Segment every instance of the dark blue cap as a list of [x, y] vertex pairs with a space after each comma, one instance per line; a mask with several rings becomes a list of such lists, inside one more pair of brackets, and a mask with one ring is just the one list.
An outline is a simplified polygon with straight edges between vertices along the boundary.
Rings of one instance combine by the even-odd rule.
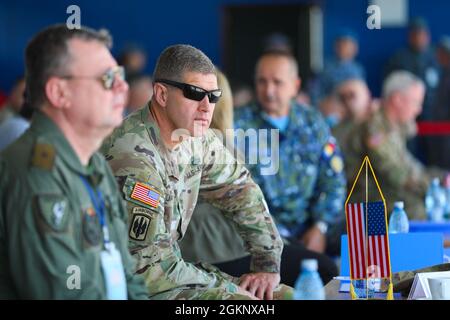
[[450, 54], [450, 36], [446, 35], [443, 35], [439, 40], [438, 45], [437, 43], [438, 48], [442, 49], [448, 54]]
[[423, 30], [428, 31], [429, 29], [427, 22], [424, 18], [420, 17], [416, 17], [410, 21], [409, 26], [410, 31], [416, 31]]
[[349, 39], [355, 42], [358, 42], [358, 35], [352, 30], [348, 28], [340, 28], [337, 33], [336, 40], [347, 39]]

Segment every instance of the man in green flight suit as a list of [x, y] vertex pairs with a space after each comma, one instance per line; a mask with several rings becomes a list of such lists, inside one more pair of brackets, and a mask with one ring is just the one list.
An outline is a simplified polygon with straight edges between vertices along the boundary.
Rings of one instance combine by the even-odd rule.
[[107, 33], [85, 28], [70, 30], [64, 25], [56, 25], [47, 28], [36, 35], [26, 47], [26, 82], [28, 102], [37, 110], [29, 130], [0, 154], [0, 298], [29, 299], [146, 299], [148, 295], [142, 278], [134, 274], [135, 262], [127, 250], [127, 215], [118, 192], [115, 180], [103, 156], [96, 152], [105, 137], [122, 122], [122, 117], [128, 86], [124, 80], [122, 71], [108, 50], [111, 40]]
[[[154, 94], [149, 104], [131, 114], [103, 145], [102, 149], [113, 170], [127, 204], [130, 221], [130, 251], [138, 260], [137, 273], [145, 276], [151, 299], [204, 299], [289, 298], [292, 293], [291, 288], [279, 284], [280, 259], [283, 243], [269, 213], [261, 190], [252, 180], [248, 171], [223, 145], [221, 141], [209, 128], [215, 104], [221, 96], [221, 91], [218, 87], [215, 67], [207, 56], [199, 50], [189, 45], [175, 45], [165, 49], [159, 58], [154, 73]], [[193, 265], [182, 260], [178, 242], [183, 236], [189, 223], [199, 195], [207, 201], [229, 213], [228, 217], [234, 222], [252, 257], [251, 272], [236, 279], [206, 264]]]

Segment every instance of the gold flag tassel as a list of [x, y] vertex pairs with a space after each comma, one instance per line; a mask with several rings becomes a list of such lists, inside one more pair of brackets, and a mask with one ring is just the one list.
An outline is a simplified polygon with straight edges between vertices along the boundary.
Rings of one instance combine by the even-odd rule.
[[350, 293], [352, 300], [354, 300], [358, 299], [358, 298], [355, 292], [353, 284], [353, 282], [351, 279], [350, 284]]
[[393, 293], [393, 286], [392, 281], [390, 281], [387, 294], [386, 299], [389, 300], [394, 300]]

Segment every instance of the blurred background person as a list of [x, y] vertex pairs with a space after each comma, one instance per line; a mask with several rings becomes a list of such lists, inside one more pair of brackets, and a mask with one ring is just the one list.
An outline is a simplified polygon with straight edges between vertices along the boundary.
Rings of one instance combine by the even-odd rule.
[[274, 32], [265, 37], [263, 41], [263, 52], [270, 51], [281, 51], [289, 54], [293, 54], [293, 49], [291, 41], [288, 36], [282, 33], [278, 32]]
[[[298, 72], [297, 60], [290, 54], [278, 51], [264, 53], [258, 60], [255, 71], [256, 102], [235, 110], [235, 128], [245, 130], [266, 130], [271, 135], [278, 130], [279, 139], [272, 141], [263, 139], [260, 134], [255, 143], [247, 135], [239, 145], [240, 150], [245, 150], [245, 156], [253, 178], [262, 189], [271, 212], [282, 236], [298, 246], [321, 253], [327, 253], [331, 256], [338, 255], [341, 223], [344, 219], [343, 207], [346, 185], [341, 154], [337, 144], [321, 114], [314, 108], [299, 104], [294, 100], [300, 88], [301, 81]], [[261, 155], [273, 155], [273, 151], [280, 155], [276, 159], [277, 170], [273, 172], [266, 172], [268, 159], [261, 158]], [[250, 159], [258, 153], [260, 160], [255, 162]]]
[[251, 86], [243, 82], [238, 80], [235, 80], [230, 83], [231, 86], [233, 103], [234, 108], [238, 108], [245, 105], [249, 103], [253, 100], [254, 96], [254, 94]]
[[135, 73], [128, 76], [127, 81], [129, 85], [129, 89], [127, 102], [127, 106], [124, 112], [125, 117], [143, 106], [148, 103], [151, 98], [153, 94], [153, 87], [152, 78], [148, 75], [141, 73]]
[[[425, 195], [432, 177], [445, 177], [445, 172], [436, 168], [427, 168], [410, 153], [406, 146], [406, 140], [415, 132], [410, 128], [415, 128], [415, 119], [420, 114], [425, 94], [425, 86], [422, 80], [411, 73], [406, 71], [397, 71], [392, 73], [384, 82], [380, 109], [359, 126], [355, 127], [349, 135], [351, 141], [347, 146], [352, 154], [360, 155], [359, 157], [347, 158], [346, 165], [355, 177], [363, 159], [367, 155], [375, 167], [378, 180], [382, 184], [382, 188], [388, 207], [388, 212], [392, 212], [394, 201], [404, 201], [405, 209], [410, 219], [426, 219], [424, 203]], [[352, 195], [358, 198], [354, 201], [363, 201], [365, 197], [365, 180], [360, 178], [358, 182], [359, 186]]]
[[15, 115], [19, 114], [24, 103], [25, 84], [25, 80], [23, 76], [17, 79], [14, 84], [3, 108], [0, 112], [0, 123], [6, 119]]
[[[330, 99], [334, 99], [336, 107], [342, 109], [339, 114], [341, 119], [331, 127], [332, 134], [337, 140], [343, 154], [344, 162], [356, 163], [361, 160], [359, 154], [352, 153], [352, 148], [351, 144], [352, 136], [356, 127], [357, 127], [370, 118], [379, 108], [379, 101], [372, 98], [371, 94], [364, 80], [360, 79], [350, 79], [345, 81], [338, 86]], [[348, 183], [352, 184], [356, 172], [349, 166], [344, 166], [346, 173]]]
[[436, 55], [439, 66], [441, 71], [439, 84], [437, 88], [432, 110], [432, 119], [436, 121], [450, 121], [450, 36], [442, 36], [437, 46]]
[[334, 48], [335, 56], [327, 61], [325, 63], [325, 67], [319, 77], [317, 92], [310, 93], [313, 97], [313, 104], [330, 95], [337, 86], [344, 81], [352, 78], [365, 79], [365, 71], [363, 66], [355, 59], [359, 50], [357, 34], [352, 29], [344, 28], [339, 31], [334, 44]]
[[5, 107], [0, 112], [0, 151], [6, 148], [11, 143], [21, 136], [29, 126], [29, 122], [28, 119], [24, 118], [21, 112], [24, 105], [25, 81], [24, 77], [20, 77], [15, 83], [7, 100]]
[[[436, 55], [440, 68], [440, 80], [436, 92], [435, 98], [433, 102], [431, 117], [433, 121], [450, 121], [450, 36], [442, 36], [437, 46]], [[450, 170], [450, 135], [436, 135], [429, 138], [428, 143], [428, 160], [430, 165], [435, 165]]]
[[384, 78], [390, 75], [393, 71], [400, 70], [405, 70], [410, 72], [420, 78], [425, 83], [425, 97], [422, 111], [418, 118], [420, 120], [425, 120], [430, 119], [430, 109], [439, 80], [439, 75], [437, 63], [435, 55], [430, 45], [431, 39], [430, 31], [426, 20], [421, 17], [417, 17], [411, 20], [408, 30], [407, 46], [396, 52], [389, 60], [385, 67]]
[[[405, 70], [410, 72], [420, 78], [425, 83], [425, 96], [422, 110], [417, 119], [418, 121], [431, 120], [431, 109], [439, 80], [439, 72], [435, 54], [431, 46], [431, 34], [426, 20], [421, 17], [417, 17], [411, 20], [408, 30], [407, 46], [396, 52], [390, 59], [385, 67], [384, 75], [384, 79], [394, 71], [399, 70]], [[407, 142], [407, 146], [411, 153], [425, 165], [429, 163], [429, 152], [430, 154], [428, 139], [424, 137], [416, 136]]]
[[139, 74], [143, 72], [147, 64], [147, 55], [144, 49], [139, 46], [135, 44], [128, 44], [121, 53], [118, 58], [118, 63], [124, 67], [126, 72], [127, 80], [128, 82], [128, 76], [135, 74]]

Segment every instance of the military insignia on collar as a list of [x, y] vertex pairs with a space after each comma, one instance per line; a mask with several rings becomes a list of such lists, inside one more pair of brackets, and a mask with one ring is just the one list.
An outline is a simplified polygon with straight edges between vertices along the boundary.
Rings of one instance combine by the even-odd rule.
[[32, 165], [39, 168], [47, 170], [51, 170], [54, 164], [55, 152], [55, 150], [53, 146], [49, 144], [45, 144], [39, 143], [35, 145], [33, 152], [32, 161]]
[[87, 242], [94, 246], [99, 245], [102, 238], [102, 233], [99, 220], [97, 215], [94, 209], [91, 207], [87, 209], [83, 215], [83, 234]]
[[141, 241], [145, 240], [150, 223], [150, 219], [148, 216], [141, 214], [135, 214], [133, 217], [130, 227], [129, 235], [131, 239], [139, 241]]
[[131, 198], [151, 206], [155, 208], [157, 208], [160, 200], [160, 193], [153, 188], [149, 186], [139, 182], [137, 182], [134, 186], [131, 194]]
[[336, 155], [332, 157], [330, 163], [332, 168], [336, 173], [340, 173], [343, 169], [343, 162], [341, 157]]

